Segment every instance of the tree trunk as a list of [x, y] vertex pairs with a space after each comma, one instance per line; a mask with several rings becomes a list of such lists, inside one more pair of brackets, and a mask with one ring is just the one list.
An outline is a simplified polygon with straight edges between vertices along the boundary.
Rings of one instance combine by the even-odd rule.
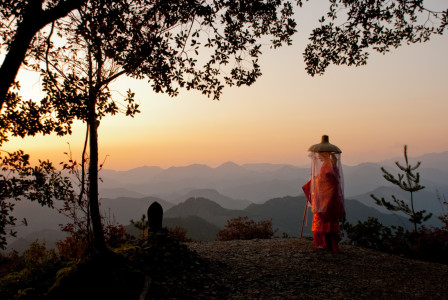
[[417, 232], [417, 223], [416, 221], [414, 208], [413, 201], [413, 193], [411, 190], [410, 195], [411, 207], [412, 211], [412, 215], [414, 226], [414, 232]]
[[[2, 107], [9, 89], [14, 82], [21, 65], [25, 58], [28, 49], [34, 36], [41, 28], [31, 19], [32, 15], [28, 12], [24, 17], [23, 21], [18, 25], [17, 31], [0, 68], [0, 111]], [[39, 11], [35, 11], [35, 14], [39, 15]], [[36, 3], [36, 1], [30, 1]]]
[[88, 196], [89, 200], [90, 216], [93, 231], [94, 249], [99, 253], [103, 253], [108, 250], [105, 241], [101, 217], [99, 208], [98, 191], [98, 130], [99, 122], [97, 119], [95, 107], [96, 107], [96, 103], [97, 93], [94, 87], [90, 84], [88, 104], [88, 108], [89, 138], [89, 150], [90, 154], [89, 161], [89, 189]]
[[101, 253], [107, 249], [105, 242], [103, 229], [99, 207], [98, 192], [98, 121], [94, 120], [90, 124], [90, 129], [89, 146], [90, 150], [89, 165], [89, 203], [92, 226], [93, 231], [94, 245], [95, 250]]

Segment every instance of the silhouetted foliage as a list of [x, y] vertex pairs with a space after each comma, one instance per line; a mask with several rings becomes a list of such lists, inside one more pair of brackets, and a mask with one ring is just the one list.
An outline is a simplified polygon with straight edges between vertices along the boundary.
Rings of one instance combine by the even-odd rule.
[[407, 44], [426, 42], [434, 35], [441, 35], [445, 33], [448, 25], [448, 10], [446, 6], [439, 11], [430, 10], [424, 3], [424, 0], [400, 0], [384, 1], [380, 0], [366, 1], [338, 0], [330, 0], [329, 12], [320, 19], [321, 27], [314, 29], [309, 38], [311, 43], [307, 45], [304, 54], [307, 72], [313, 76], [317, 74], [322, 75], [330, 64], [354, 66], [366, 65], [370, 52], [375, 51], [384, 54], [397, 47]]
[[107, 252], [102, 255], [93, 255], [76, 262], [69, 262], [65, 267], [60, 269], [53, 280], [53, 284], [48, 287], [45, 293], [45, 299], [65, 299], [69, 300], [82, 299], [137, 299], [143, 284], [144, 276], [140, 270], [135, 268], [134, 264], [124, 257], [113, 252]]
[[42, 299], [48, 289], [53, 283], [57, 271], [65, 265], [59, 258], [54, 249], [47, 250], [44, 241], [41, 245], [38, 241], [34, 241], [29, 247], [21, 256], [14, 252], [6, 256], [0, 255], [1, 260], [7, 267], [1, 269], [0, 278], [0, 299]]
[[[145, 232], [147, 236], [149, 225], [149, 223], [147, 219], [145, 214], [142, 214], [142, 218], [138, 221], [134, 221], [132, 218], [130, 221], [131, 225], [138, 229], [139, 233], [138, 239], [144, 239], [145, 237]], [[170, 227], [166, 227], [170, 235], [176, 239], [181, 242], [188, 242], [192, 240], [188, 238], [187, 237], [187, 230], [184, 228], [180, 226], [174, 226], [173, 228]]]
[[389, 228], [380, 223], [376, 218], [370, 218], [364, 222], [359, 222], [355, 225], [345, 223], [344, 228], [347, 238], [346, 243], [367, 248], [373, 249], [421, 260], [448, 264], [448, 230], [445, 228], [427, 228], [423, 226], [416, 231], [407, 231], [400, 227], [396, 227]]
[[387, 171], [382, 167], [381, 169], [384, 174], [383, 176], [386, 180], [399, 187], [403, 190], [410, 193], [410, 202], [411, 208], [404, 200], [398, 199], [393, 195], [391, 195], [395, 204], [390, 203], [383, 198], [380, 199], [371, 194], [371, 196], [379, 206], [383, 206], [392, 211], [400, 211], [409, 216], [409, 221], [414, 224], [414, 231], [417, 232], [417, 225], [428, 220], [432, 215], [432, 213], [426, 214], [426, 210], [416, 211], [414, 209], [413, 193], [426, 188], [419, 184], [420, 176], [418, 172], [414, 173], [415, 170], [420, 166], [421, 162], [419, 162], [412, 167], [409, 163], [407, 155], [407, 147], [405, 144], [404, 149], [405, 166], [401, 165], [399, 162], [395, 162], [396, 166], [404, 173], [398, 173], [396, 177]]
[[[70, 180], [55, 169], [53, 165], [48, 161], [39, 161], [38, 165], [33, 167], [30, 165], [29, 156], [22, 151], [11, 153], [5, 152], [0, 150], [0, 162], [1, 166], [0, 175], [0, 249], [6, 248], [6, 236], [16, 236], [15, 228], [17, 219], [12, 215], [16, 201], [24, 199], [36, 201], [41, 205], [53, 208], [54, 199], [69, 199], [73, 197], [73, 192]], [[26, 219], [21, 222], [26, 225]]]
[[408, 240], [412, 246], [411, 252], [409, 256], [428, 261], [437, 262], [441, 263], [448, 264], [448, 228], [427, 228], [423, 225], [416, 234], [410, 233]]
[[[448, 227], [447, 225], [448, 215], [443, 208], [443, 205], [448, 206], [448, 202], [444, 199], [442, 207], [442, 214], [438, 217], [444, 224], [442, 228], [428, 228], [424, 226], [417, 228], [417, 224], [420, 224], [430, 218], [432, 214], [425, 214], [425, 210], [414, 212], [412, 193], [425, 188], [419, 184], [420, 177], [418, 173], [413, 173], [420, 165], [420, 161], [414, 166], [409, 165], [407, 154], [407, 146], [404, 147], [405, 167], [396, 161], [396, 164], [404, 174], [399, 174], [397, 179], [383, 168], [384, 178], [411, 194], [410, 202], [412, 207], [410, 209], [407, 203], [392, 196], [395, 204], [390, 203], [383, 198], [379, 199], [372, 195], [377, 204], [383, 206], [393, 211], [401, 211], [410, 216], [409, 220], [414, 224], [414, 230], [410, 232], [401, 227], [390, 227], [385, 226], [375, 218], [370, 217], [364, 222], [359, 222], [355, 225], [345, 222], [343, 227], [346, 234], [347, 239], [346, 243], [405, 256], [417, 259], [448, 264]], [[440, 202], [442, 198], [438, 195]]]
[[349, 244], [363, 247], [373, 249], [384, 251], [391, 251], [391, 240], [393, 236], [393, 230], [379, 222], [377, 218], [370, 217], [364, 222], [358, 221], [357, 225], [353, 225], [347, 222], [344, 222], [343, 227], [347, 237]]
[[[98, 127], [102, 118], [121, 111], [130, 116], [138, 113], [138, 105], [134, 103], [134, 93], [127, 91], [125, 110], [121, 110], [109, 91], [108, 84], [122, 75], [149, 79], [155, 92], [164, 92], [171, 96], [177, 96], [179, 88], [195, 89], [218, 100], [224, 85], [251, 85], [261, 74], [257, 62], [261, 45], [258, 40], [265, 36], [272, 36], [272, 46], [277, 47], [290, 42], [290, 36], [294, 33], [295, 23], [292, 18], [292, 4], [274, 1], [230, 2], [162, 1], [90, 0], [65, 20], [61, 20], [55, 31], [65, 42], [63, 46], [57, 47], [48, 42], [45, 51], [36, 52], [36, 56], [45, 63], [44, 89], [48, 96], [40, 102], [48, 106], [64, 124], [71, 124], [75, 118], [87, 123], [89, 135], [89, 165], [88, 198], [95, 250], [105, 251], [104, 237], [98, 205]], [[199, 62], [208, 56], [198, 53], [205, 52], [210, 56], [201, 67]]]
[[138, 237], [139, 239], [143, 239], [145, 235], [145, 231], [147, 231], [149, 225], [146, 216], [146, 214], [142, 214], [142, 216], [139, 221], [134, 221], [132, 218], [130, 221], [131, 225], [138, 229], [139, 233]]
[[45, 100], [41, 102], [30, 100], [26, 101], [19, 95], [20, 87], [18, 83], [15, 83], [8, 94], [7, 100], [4, 105], [0, 115], [0, 146], [1, 146], [8, 141], [10, 137], [19, 137], [23, 138], [27, 136], [34, 136], [37, 134], [41, 134], [45, 135], [54, 132], [61, 136], [71, 132], [71, 123], [65, 123], [64, 118], [55, 118], [52, 115], [53, 108]]
[[[59, 212], [69, 218], [70, 222], [66, 224], [60, 224], [60, 229], [70, 235], [63, 241], [59, 241], [57, 245], [60, 255], [66, 259], [73, 259], [78, 260], [90, 252], [91, 252], [93, 244], [93, 236], [91, 223], [89, 221], [89, 203], [85, 193], [81, 191], [76, 198], [74, 196], [63, 201], [62, 207], [58, 209]], [[101, 214], [105, 244], [112, 248], [115, 248], [129, 241], [131, 237], [126, 231], [124, 226], [115, 222], [113, 216]], [[73, 159], [71, 153], [67, 153], [68, 158], [68, 162], [62, 163], [63, 169], [67, 171], [72, 175], [74, 183], [78, 183], [78, 187], [82, 190], [83, 185], [82, 181], [88, 181], [88, 175], [85, 179], [84, 168], [77, 161]]]
[[[71, 219], [71, 222], [60, 226], [62, 231], [68, 233], [69, 235], [65, 240], [57, 242], [57, 247], [59, 251], [59, 255], [65, 259], [71, 259], [78, 260], [87, 255], [92, 249], [92, 240], [93, 236], [90, 224], [88, 220], [88, 201], [84, 198], [80, 204], [78, 201], [64, 201], [64, 207], [58, 211]], [[107, 246], [113, 249], [118, 247], [130, 241], [131, 237], [127, 232], [122, 224], [117, 224], [110, 216], [106, 217], [102, 216], [102, 220], [104, 235], [104, 239]]]
[[[97, 178], [98, 167], [96, 130], [100, 119], [107, 114], [114, 114], [121, 110], [111, 98], [107, 85], [122, 74], [140, 79], [145, 78], [151, 82], [154, 91], [176, 96], [180, 88], [195, 89], [218, 100], [225, 85], [250, 85], [262, 74], [258, 62], [263, 38], [268, 37], [273, 48], [290, 43], [296, 24], [293, 18], [292, 3], [272, 0], [260, 1], [218, 1], [208, 2], [164, 0], [121, 1], [115, 0], [67, 0], [1, 1], [0, 37], [2, 49], [7, 53], [0, 69], [0, 111], [0, 145], [7, 140], [8, 133], [19, 136], [52, 133], [63, 134], [70, 133], [73, 120], [78, 119], [88, 122], [92, 144], [90, 178]], [[399, 47], [402, 42], [411, 43], [426, 41], [434, 34], [444, 34], [447, 24], [447, 11], [434, 12], [426, 8], [421, 0], [364, 2], [341, 0], [332, 0], [328, 18], [334, 21], [342, 8], [347, 8], [347, 21], [340, 26], [325, 23], [311, 34], [311, 42], [304, 54], [309, 74], [322, 74], [329, 63], [354, 65], [365, 64], [370, 50], [386, 53], [392, 47]], [[46, 68], [47, 76], [44, 80], [44, 88], [49, 96], [41, 101], [23, 101], [11, 87], [20, 87], [14, 80], [22, 63], [37, 70]], [[100, 215], [96, 208], [97, 189], [94, 183], [89, 189], [92, 201], [91, 213], [94, 231], [100, 246], [104, 244]], [[122, 111], [131, 116], [138, 111], [133, 92], [128, 91]], [[13, 206], [2, 202], [3, 223], [16, 221], [9, 218]], [[91, 63], [88, 74], [80, 75], [77, 71], [84, 62]], [[71, 61], [77, 63], [63, 70], [58, 63]], [[413, 216], [415, 222], [426, 217], [415, 212]], [[78, 55], [66, 56], [75, 49], [85, 51]], [[104, 72], [104, 65], [112, 66], [110, 73]], [[46, 67], [39, 64], [42, 60], [46, 61]], [[302, 1], [296, 0], [297, 5], [301, 6]]]
[[35, 35], [47, 25], [53, 23], [59, 19], [64, 17], [71, 11], [80, 7], [87, 0], [53, 0], [49, 1], [43, 0], [38, 0], [32, 1], [24, 0], [6, 1], [0, 1], [0, 33], [2, 50], [6, 47], [6, 55], [0, 68], [0, 108], [0, 112], [8, 96], [8, 90], [14, 83], [17, 74], [22, 64], [26, 65], [31, 55], [28, 49], [33, 48], [39, 49], [41, 45]]
[[[441, 196], [438, 191], [436, 191], [437, 195], [437, 197], [440, 203], [442, 208], [442, 212], [441, 215], [438, 216], [439, 220], [443, 223], [443, 228], [447, 230], [448, 230], [448, 202], [445, 197], [445, 195], [443, 195]], [[444, 209], [445, 206], [447, 210]]]
[[180, 242], [191, 242], [192, 240], [188, 238], [187, 237], [187, 231], [185, 228], [178, 226], [173, 227], [175, 228], [167, 228], [170, 235], [176, 239]]
[[239, 240], [262, 239], [268, 239], [272, 238], [275, 232], [272, 228], [272, 220], [265, 220], [257, 222], [251, 220], [246, 216], [244, 217], [240, 217], [229, 220], [227, 222], [224, 229], [218, 232], [216, 239], [219, 241]]

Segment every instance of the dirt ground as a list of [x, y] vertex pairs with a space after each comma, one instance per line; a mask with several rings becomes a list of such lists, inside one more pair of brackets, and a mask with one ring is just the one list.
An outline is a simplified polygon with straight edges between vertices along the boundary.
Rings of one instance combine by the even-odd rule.
[[160, 252], [163, 262], [155, 275], [147, 277], [146, 288], [141, 299], [408, 299], [448, 299], [447, 281], [448, 277], [448, 265], [419, 261], [367, 249], [346, 245], [340, 245], [340, 253], [336, 254], [325, 251], [314, 250], [312, 239], [299, 239], [281, 239], [214, 242], [193, 242], [170, 247], [163, 246]]
[[[187, 244], [190, 249], [196, 251], [200, 257], [205, 258], [211, 262], [211, 278], [224, 289], [216, 294], [216, 298], [227, 299], [448, 299], [447, 281], [448, 277], [448, 266], [444, 265], [419, 261], [352, 246], [342, 245], [338, 254], [314, 250], [312, 241], [308, 239], [273, 239], [267, 240], [236, 241]], [[203, 298], [214, 298], [208, 292]]]

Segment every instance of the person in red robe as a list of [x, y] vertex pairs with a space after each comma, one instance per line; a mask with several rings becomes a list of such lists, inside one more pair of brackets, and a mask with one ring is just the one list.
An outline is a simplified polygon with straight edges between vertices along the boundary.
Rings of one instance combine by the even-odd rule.
[[343, 192], [343, 179], [339, 153], [325, 152], [312, 152], [310, 155], [313, 161], [311, 179], [303, 188], [308, 199], [311, 204], [311, 210], [314, 214], [312, 228], [314, 245], [316, 249], [326, 249], [336, 253], [339, 251], [338, 244], [341, 238], [339, 233], [340, 229], [339, 223], [345, 215], [344, 199]]

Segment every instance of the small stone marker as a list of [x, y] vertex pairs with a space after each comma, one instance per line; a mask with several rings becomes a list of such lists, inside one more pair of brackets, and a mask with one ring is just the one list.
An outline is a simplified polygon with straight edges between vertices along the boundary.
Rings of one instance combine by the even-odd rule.
[[150, 231], [157, 231], [161, 229], [162, 228], [163, 210], [162, 206], [157, 202], [153, 202], [149, 207], [147, 212], [149, 228]]

